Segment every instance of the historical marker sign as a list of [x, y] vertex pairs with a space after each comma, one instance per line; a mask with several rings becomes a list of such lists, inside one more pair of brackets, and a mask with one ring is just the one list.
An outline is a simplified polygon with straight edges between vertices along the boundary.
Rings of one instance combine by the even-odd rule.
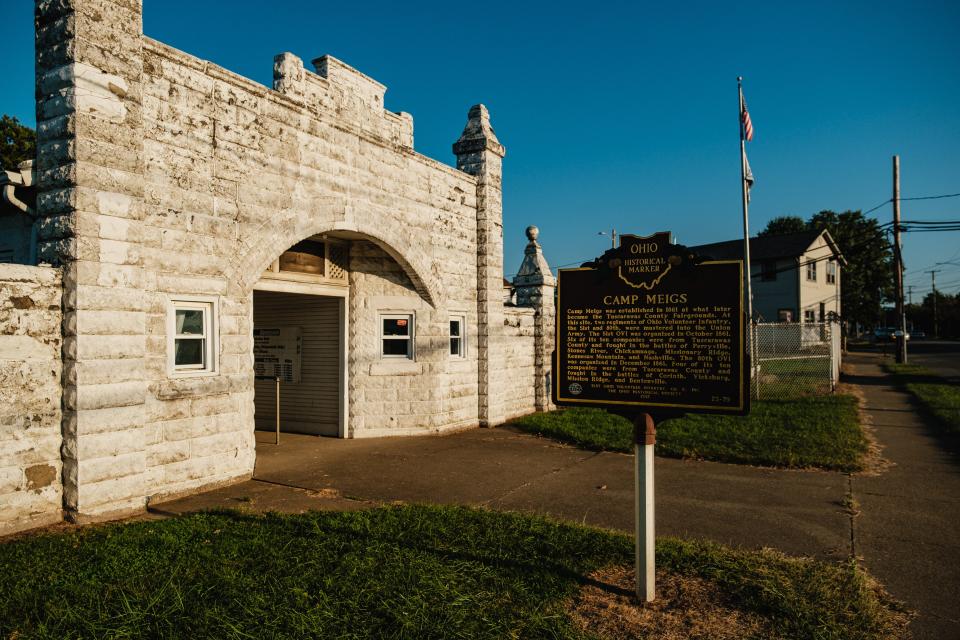
[[286, 383], [299, 383], [301, 378], [301, 327], [254, 328], [254, 370], [256, 378], [277, 378]]
[[749, 412], [748, 376], [743, 305], [743, 261], [700, 261], [683, 247], [669, 244], [670, 233], [662, 232], [649, 237], [622, 235], [619, 249], [609, 251], [589, 267], [558, 271], [557, 339], [553, 376], [554, 402], [559, 405], [588, 406], [643, 412], [666, 411], [742, 414]]

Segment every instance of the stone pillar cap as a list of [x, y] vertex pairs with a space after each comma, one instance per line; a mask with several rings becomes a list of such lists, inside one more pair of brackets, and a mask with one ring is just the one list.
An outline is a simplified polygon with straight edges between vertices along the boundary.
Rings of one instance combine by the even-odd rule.
[[485, 105], [478, 104], [471, 107], [468, 113], [468, 120], [459, 139], [453, 146], [453, 153], [459, 156], [482, 151], [490, 151], [502, 158], [505, 154], [505, 149], [498, 139], [491, 124], [489, 112]]
[[539, 231], [538, 227], [531, 225], [524, 230], [529, 241], [524, 251], [524, 258], [519, 270], [513, 281], [514, 287], [531, 286], [553, 286], [556, 281], [544, 256], [540, 245], [538, 241]]

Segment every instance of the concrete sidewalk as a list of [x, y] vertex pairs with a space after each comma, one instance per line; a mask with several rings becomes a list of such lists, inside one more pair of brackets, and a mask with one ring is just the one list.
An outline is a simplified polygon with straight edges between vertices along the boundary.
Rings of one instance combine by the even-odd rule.
[[852, 480], [853, 495], [862, 511], [854, 520], [854, 550], [871, 572], [880, 579], [893, 595], [920, 612], [911, 627], [916, 639], [960, 639], [960, 479], [960, 457], [942, 440], [906, 394], [891, 386], [880, 368], [882, 357], [876, 354], [854, 354], [847, 359], [851, 369], [850, 380], [860, 386], [865, 396], [867, 413], [871, 418], [885, 457], [895, 465], [879, 476], [853, 475]]
[[[243, 506], [261, 510], [349, 509], [396, 501], [478, 505], [547, 514], [586, 524], [633, 531], [633, 458], [624, 454], [587, 452], [507, 428], [496, 428], [434, 437], [343, 440], [283, 434], [280, 447], [273, 444], [272, 434], [258, 433], [258, 457], [254, 480], [207, 493], [153, 506], [154, 511], [177, 513], [212, 507]], [[763, 468], [658, 458], [656, 467], [657, 533], [663, 535], [707, 538], [725, 543], [755, 548], [771, 546], [791, 554], [833, 559], [850, 557], [851, 524], [842, 504], [848, 490], [848, 476], [838, 473], [775, 470]]]
[[[860, 354], [849, 357], [854, 369], [849, 381], [861, 385], [884, 455], [896, 465], [880, 476], [808, 471], [792, 471], [658, 458], [656, 464], [657, 534], [663, 536], [699, 537], [748, 548], [773, 547], [793, 555], [842, 560], [855, 552], [896, 597], [921, 613], [912, 626], [917, 638], [960, 638], [956, 609], [960, 601], [960, 467], [957, 460], [932, 436], [906, 395], [891, 387], [879, 368], [880, 355]], [[582, 523], [631, 531], [633, 526], [633, 457], [621, 454], [587, 452], [505, 427], [432, 437], [341, 440], [283, 434], [281, 446], [272, 445], [273, 434], [258, 433], [257, 465], [254, 480], [152, 507], [156, 513], [181, 513], [205, 508], [241, 506], [258, 510], [355, 509], [396, 501], [479, 505], [547, 514]], [[863, 511], [852, 518], [843, 506], [851, 491]]]

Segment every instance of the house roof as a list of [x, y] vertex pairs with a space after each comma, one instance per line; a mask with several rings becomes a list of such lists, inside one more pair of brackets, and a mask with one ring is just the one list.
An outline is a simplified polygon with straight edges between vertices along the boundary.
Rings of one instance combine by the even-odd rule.
[[[822, 235], [838, 260], [842, 265], [847, 263], [830, 234], [825, 230], [810, 230], [786, 234], [750, 238], [750, 252], [752, 261], [757, 261], [800, 256], [805, 253], [818, 237]], [[715, 259], [734, 259], [743, 257], [743, 239], [700, 245], [689, 247], [695, 253]]]

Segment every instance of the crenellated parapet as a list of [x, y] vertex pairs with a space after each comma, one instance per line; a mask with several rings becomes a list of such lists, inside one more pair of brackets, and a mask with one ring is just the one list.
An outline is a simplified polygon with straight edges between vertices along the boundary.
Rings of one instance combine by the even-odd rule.
[[409, 113], [395, 113], [384, 109], [384, 95], [387, 87], [332, 56], [326, 55], [313, 60], [315, 73], [306, 69], [301, 58], [291, 53], [283, 53], [275, 56], [273, 89], [301, 104], [316, 114], [333, 114], [342, 119], [359, 124], [366, 130], [400, 147], [413, 149], [413, 119]]

